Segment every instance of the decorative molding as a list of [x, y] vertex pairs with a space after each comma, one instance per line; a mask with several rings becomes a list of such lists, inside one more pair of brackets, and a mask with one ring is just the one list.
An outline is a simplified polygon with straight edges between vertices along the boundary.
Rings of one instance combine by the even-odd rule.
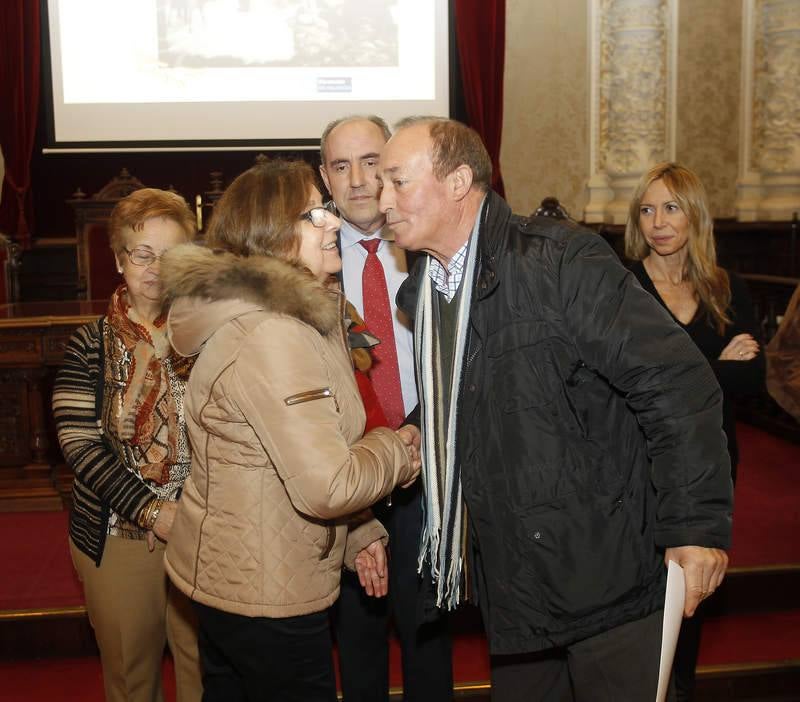
[[59, 361], [63, 358], [71, 336], [66, 334], [62, 337], [45, 337], [45, 355], [49, 358], [53, 358]]
[[2, 369], [0, 373], [0, 467], [26, 462], [30, 459], [27, 410], [28, 406], [28, 395], [25, 375], [9, 369]]
[[742, 81], [742, 123], [740, 151], [740, 175], [737, 185], [737, 217], [740, 221], [771, 220], [790, 220], [795, 212], [800, 211], [800, 111], [797, 106], [800, 93], [800, 0], [743, 0]]
[[589, 0], [591, 113], [589, 200], [584, 212], [586, 222], [622, 223], [626, 220], [629, 199], [640, 176], [655, 162], [674, 157], [675, 151], [677, 47], [677, 16], [678, 0]]
[[122, 168], [119, 175], [113, 178], [96, 193], [92, 197], [93, 200], [105, 201], [112, 200], [118, 200], [123, 198], [135, 191], [145, 187], [143, 183], [137, 178], [131, 175], [127, 168]]
[[30, 338], [22, 338], [17, 340], [11, 339], [6, 339], [0, 340], [0, 356], [5, 356], [15, 354], [38, 359], [41, 355], [41, 350], [38, 339]]
[[666, 72], [663, 59], [665, 52], [665, 29], [663, 20], [663, 0], [604, 0], [600, 50], [603, 57], [600, 68], [601, 106], [599, 167], [613, 177], [622, 177], [641, 172], [666, 149]]
[[800, 111], [797, 106], [800, 93], [800, 0], [772, 0], [762, 2], [759, 14], [761, 25], [759, 33], [761, 38], [756, 67], [756, 82], [755, 105], [756, 147], [755, 160], [761, 170], [775, 173], [800, 172]]

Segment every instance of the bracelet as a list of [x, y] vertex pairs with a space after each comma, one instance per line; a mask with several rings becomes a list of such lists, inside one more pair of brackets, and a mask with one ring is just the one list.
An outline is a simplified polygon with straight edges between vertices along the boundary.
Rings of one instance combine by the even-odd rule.
[[151, 511], [148, 518], [147, 529], [152, 530], [159, 515], [161, 508], [163, 504], [163, 500], [157, 499], [154, 506]]
[[150, 530], [152, 529], [158, 517], [159, 513], [164, 501], [159, 498], [152, 498], [140, 512], [137, 521], [138, 526], [143, 529]]
[[136, 521], [138, 526], [143, 529], [145, 528], [144, 526], [146, 519], [147, 513], [153, 501], [152, 499], [142, 507], [137, 516]]
[[149, 500], [145, 505], [140, 511], [137, 518], [137, 523], [140, 528], [146, 529], [146, 525], [149, 519], [149, 514], [155, 501], [154, 497], [153, 499]]

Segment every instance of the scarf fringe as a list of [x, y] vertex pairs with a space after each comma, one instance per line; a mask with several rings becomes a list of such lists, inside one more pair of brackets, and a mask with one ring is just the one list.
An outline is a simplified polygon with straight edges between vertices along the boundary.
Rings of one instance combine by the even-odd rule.
[[[434, 376], [434, 332], [432, 288], [429, 276], [430, 258], [426, 260], [422, 278], [423, 283], [418, 297], [415, 324], [415, 348], [417, 352], [418, 388], [421, 402], [422, 446], [424, 500], [424, 522], [418, 564], [420, 573], [425, 562], [429, 563], [432, 577], [436, 585], [436, 606], [448, 610], [455, 609], [461, 601], [464, 560], [462, 549], [462, 530], [463, 502], [460, 469], [455, 463], [457, 430], [458, 403], [476, 263], [478, 225], [477, 220], [471, 236], [461, 287], [450, 393], [449, 413], [438, 433], [445, 433], [437, 437], [436, 408], [441, 406], [441, 387]], [[436, 452], [437, 440], [442, 444], [442, 452]]]

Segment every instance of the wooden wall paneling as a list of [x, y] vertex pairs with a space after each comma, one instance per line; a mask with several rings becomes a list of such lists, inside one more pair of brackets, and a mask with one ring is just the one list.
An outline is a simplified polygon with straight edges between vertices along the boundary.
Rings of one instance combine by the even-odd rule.
[[106, 310], [107, 302], [61, 302], [0, 305], [0, 512], [36, 509], [60, 509], [71, 486], [71, 478], [59, 449], [51, 410], [53, 381], [69, 339], [78, 326], [97, 318]]

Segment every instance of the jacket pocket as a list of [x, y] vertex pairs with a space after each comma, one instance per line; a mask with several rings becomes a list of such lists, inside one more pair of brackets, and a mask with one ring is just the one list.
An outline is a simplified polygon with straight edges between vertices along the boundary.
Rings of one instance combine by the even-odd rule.
[[329, 524], [326, 528], [327, 532], [325, 543], [319, 559], [321, 561], [326, 559], [330, 554], [335, 544], [336, 536], [336, 530], [335, 526]]
[[537, 583], [547, 610], [554, 621], [565, 621], [589, 615], [600, 610], [621, 606], [638, 590], [648, 585], [648, 573], [657, 557], [654, 546], [645, 550], [644, 538], [625, 503], [627, 497], [621, 488], [618, 493], [597, 498], [576, 493], [533, 508], [517, 515], [522, 538], [518, 546], [523, 556], [520, 560], [526, 577]]
[[294, 394], [284, 398], [284, 403], [288, 406], [292, 406], [315, 400], [330, 398], [334, 401], [337, 411], [339, 411], [339, 406], [333, 391], [328, 387], [326, 387]]
[[548, 379], [555, 376], [550, 357], [549, 326], [541, 320], [521, 320], [501, 327], [488, 337], [486, 347], [487, 362], [491, 373], [492, 383], [503, 412], [514, 413], [529, 409], [546, 407], [552, 403], [554, 389]]
[[515, 413], [530, 409], [544, 408], [550, 406], [553, 400], [553, 391], [545, 379], [547, 373], [553, 372], [546, 357], [544, 343], [510, 350], [501, 358], [492, 359], [493, 365], [493, 383], [503, 410], [507, 413]]

